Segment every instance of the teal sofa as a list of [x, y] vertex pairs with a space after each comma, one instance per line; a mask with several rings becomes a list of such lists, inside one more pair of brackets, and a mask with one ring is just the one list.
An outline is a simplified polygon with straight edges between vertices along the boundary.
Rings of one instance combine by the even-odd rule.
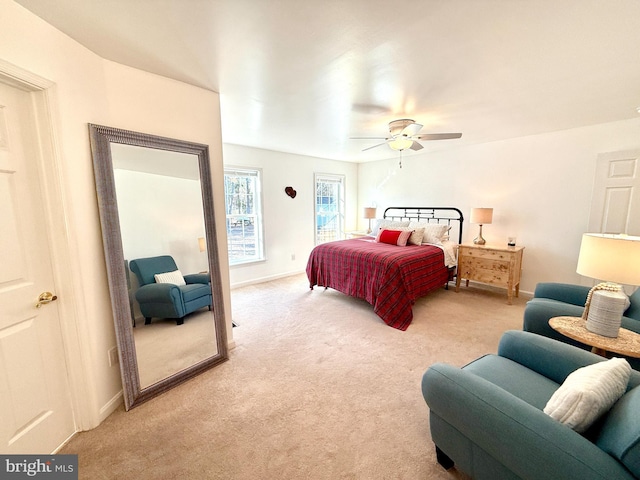
[[[533, 298], [525, 305], [523, 324], [523, 330], [552, 338], [590, 351], [590, 346], [568, 338], [551, 328], [548, 323], [550, 318], [558, 316], [573, 316], [578, 317], [582, 316], [587, 296], [590, 288], [585, 286], [561, 283], [537, 283]], [[630, 305], [624, 313], [621, 327], [640, 333], [640, 288], [630, 296]], [[634, 369], [640, 370], [640, 359], [624, 357]]]
[[139, 304], [141, 312], [145, 319], [145, 325], [151, 324], [151, 318], [167, 318], [176, 320], [177, 325], [183, 325], [185, 316], [199, 309], [206, 307], [211, 311], [212, 299], [212, 293], [209, 274], [194, 274], [184, 275], [185, 285], [176, 285], [168, 283], [156, 283], [155, 278], [156, 274], [171, 272], [178, 270], [177, 266], [173, 258], [168, 255], [135, 259], [130, 262], [130, 267], [138, 279], [139, 287], [135, 293], [135, 297]]
[[584, 434], [580, 434], [542, 412], [548, 400], [569, 374], [579, 368], [605, 359], [582, 349], [538, 335], [521, 331], [507, 331], [501, 338], [497, 354], [486, 355], [461, 368], [441, 363], [432, 365], [422, 377], [422, 393], [429, 408], [431, 437], [435, 445], [438, 462], [447, 469], [453, 466], [475, 479], [499, 480], [514, 479], [538, 480], [591, 479], [610, 480], [640, 478], [640, 372], [632, 370], [626, 394]]

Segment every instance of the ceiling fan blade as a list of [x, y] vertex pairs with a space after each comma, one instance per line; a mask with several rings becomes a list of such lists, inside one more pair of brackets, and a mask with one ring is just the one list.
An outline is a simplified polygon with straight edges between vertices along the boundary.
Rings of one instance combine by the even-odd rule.
[[362, 150], [363, 152], [380, 146], [385, 145], [388, 143], [386, 142], [382, 142], [384, 143], [377, 144], [370, 147], [368, 147]]
[[436, 140], [457, 139], [462, 137], [462, 133], [437, 133], [433, 134], [422, 134], [414, 136], [416, 139], [429, 141], [430, 140]]
[[364, 140], [387, 140], [387, 138], [385, 137], [349, 137], [349, 139]]
[[420, 143], [414, 140], [412, 145], [411, 145], [410, 149], [416, 151], [424, 148]]
[[412, 123], [403, 129], [400, 134], [401, 135], [410, 137], [415, 135], [422, 129], [423, 125], [416, 123]]

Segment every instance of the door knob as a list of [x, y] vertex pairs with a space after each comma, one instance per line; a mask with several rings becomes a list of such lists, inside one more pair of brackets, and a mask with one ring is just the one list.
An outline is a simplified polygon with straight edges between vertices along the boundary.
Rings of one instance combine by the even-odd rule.
[[44, 292], [39, 295], [38, 299], [38, 303], [35, 304], [36, 308], [40, 308], [43, 304], [47, 304], [53, 301], [57, 300], [57, 296], [50, 292]]

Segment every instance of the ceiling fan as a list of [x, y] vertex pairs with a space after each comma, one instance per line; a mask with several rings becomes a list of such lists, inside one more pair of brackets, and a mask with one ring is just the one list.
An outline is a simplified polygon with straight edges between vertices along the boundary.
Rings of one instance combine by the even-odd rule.
[[389, 122], [389, 137], [350, 137], [353, 139], [359, 139], [374, 140], [372, 139], [384, 140], [384, 142], [366, 148], [361, 151], [366, 151], [386, 144], [392, 149], [398, 151], [409, 149], [416, 151], [424, 148], [419, 141], [426, 141], [452, 139], [456, 139], [461, 138], [462, 133], [436, 133], [426, 134], [428, 133], [419, 134], [418, 132], [422, 129], [423, 125], [417, 123], [411, 119], [400, 119]]

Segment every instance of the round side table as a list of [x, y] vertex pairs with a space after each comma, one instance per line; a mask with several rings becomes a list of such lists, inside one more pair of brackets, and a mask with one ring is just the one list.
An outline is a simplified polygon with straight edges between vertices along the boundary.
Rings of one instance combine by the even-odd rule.
[[570, 338], [576, 340], [592, 347], [592, 352], [606, 357], [608, 353], [615, 353], [635, 358], [640, 358], [640, 334], [621, 327], [617, 338], [606, 337], [592, 332], [586, 329], [586, 321], [580, 317], [562, 316], [550, 318], [549, 324], [553, 329]]

